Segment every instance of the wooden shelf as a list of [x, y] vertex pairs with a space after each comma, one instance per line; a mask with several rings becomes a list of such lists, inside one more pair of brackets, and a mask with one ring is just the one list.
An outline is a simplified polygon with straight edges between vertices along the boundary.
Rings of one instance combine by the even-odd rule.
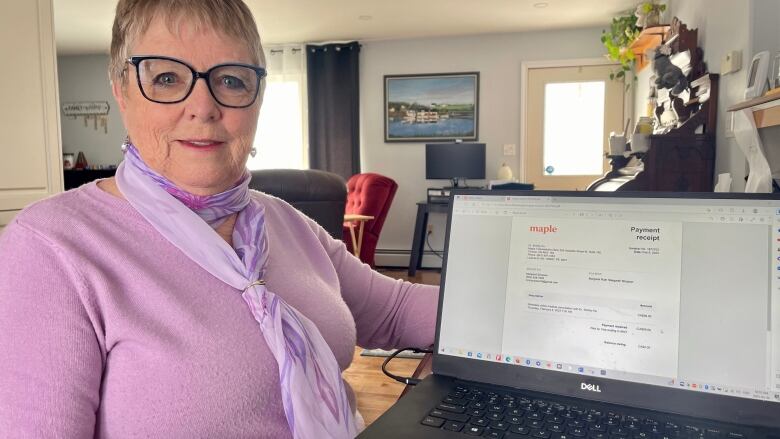
[[645, 55], [646, 51], [656, 47], [664, 43], [664, 38], [670, 27], [669, 25], [660, 25], [643, 29], [636, 41], [633, 42], [628, 48], [634, 52], [636, 59], [636, 71], [638, 72], [647, 66], [650, 62]]
[[732, 112], [751, 108], [753, 113], [757, 128], [763, 128], [780, 125], [780, 93], [775, 92], [773, 93], [768, 93], [763, 96], [739, 103], [728, 108], [727, 111]]

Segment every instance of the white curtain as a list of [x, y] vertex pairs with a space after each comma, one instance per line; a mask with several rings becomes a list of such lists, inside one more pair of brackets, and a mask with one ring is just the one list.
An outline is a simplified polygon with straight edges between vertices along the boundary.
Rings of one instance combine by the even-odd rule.
[[265, 48], [268, 75], [266, 79], [266, 87], [258, 125], [258, 129], [254, 143], [257, 153], [254, 158], [250, 157], [248, 164], [250, 170], [281, 168], [304, 169], [308, 168], [308, 129], [306, 67], [305, 53], [301, 45], [285, 45], [283, 46], [270, 46]]

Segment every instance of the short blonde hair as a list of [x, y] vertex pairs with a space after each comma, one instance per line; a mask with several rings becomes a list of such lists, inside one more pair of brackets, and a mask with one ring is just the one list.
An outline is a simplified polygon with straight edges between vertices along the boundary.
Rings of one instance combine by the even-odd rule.
[[251, 12], [242, 0], [118, 0], [112, 31], [112, 38], [110, 50], [109, 76], [112, 81], [125, 78], [126, 64], [131, 46], [143, 32], [147, 30], [153, 18], [158, 15], [164, 17], [169, 28], [174, 31], [182, 19], [192, 20], [197, 26], [205, 26], [246, 43], [255, 64], [265, 66], [265, 59], [257, 27]]

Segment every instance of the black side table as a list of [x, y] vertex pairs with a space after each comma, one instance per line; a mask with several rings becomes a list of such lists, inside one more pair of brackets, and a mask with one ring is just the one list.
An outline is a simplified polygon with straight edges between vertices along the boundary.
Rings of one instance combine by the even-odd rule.
[[410, 262], [408, 272], [408, 276], [414, 276], [417, 269], [421, 268], [422, 258], [427, 230], [428, 217], [429, 213], [441, 213], [448, 214], [449, 210], [449, 203], [428, 203], [423, 201], [417, 203], [417, 213], [413, 238], [413, 242], [410, 257]]
[[95, 180], [103, 178], [109, 178], [114, 176], [116, 172], [116, 169], [99, 169], [101, 170], [94, 169], [78, 170], [72, 169], [74, 170], [64, 170], [63, 174], [64, 176], [64, 189], [67, 190], [75, 188]]

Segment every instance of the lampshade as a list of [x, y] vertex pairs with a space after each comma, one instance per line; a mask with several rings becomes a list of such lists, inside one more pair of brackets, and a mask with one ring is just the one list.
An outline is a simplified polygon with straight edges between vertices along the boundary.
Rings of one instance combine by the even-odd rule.
[[502, 180], [512, 180], [513, 178], [513, 173], [511, 168], [505, 163], [503, 163], [501, 167], [498, 170], [497, 175], [497, 179]]

